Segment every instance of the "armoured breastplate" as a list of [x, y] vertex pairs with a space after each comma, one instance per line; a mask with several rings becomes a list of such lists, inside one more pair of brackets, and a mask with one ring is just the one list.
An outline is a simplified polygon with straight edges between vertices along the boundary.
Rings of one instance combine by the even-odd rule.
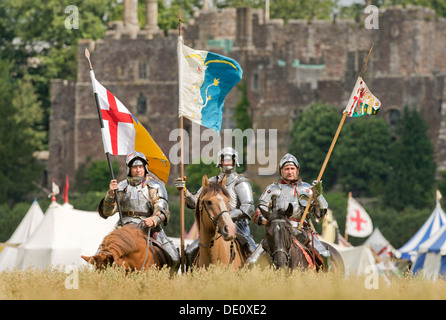
[[133, 212], [147, 212], [147, 216], [150, 216], [152, 214], [152, 210], [151, 203], [149, 195], [148, 187], [142, 184], [135, 186], [128, 184], [122, 192], [121, 205], [123, 212], [135, 211]]
[[292, 217], [295, 218], [300, 212], [300, 206], [297, 197], [297, 190], [295, 185], [287, 184], [281, 184], [280, 186], [281, 190], [280, 194], [276, 199], [276, 207], [279, 208], [283, 209], [287, 209], [289, 204], [293, 204], [293, 210]]
[[[234, 187], [235, 187], [238, 175], [238, 174], [234, 172], [226, 175], [226, 188], [230, 196], [229, 206], [229, 210], [232, 210], [237, 208], [239, 203], [237, 194]], [[224, 173], [220, 173], [218, 177], [219, 181], [224, 177]]]

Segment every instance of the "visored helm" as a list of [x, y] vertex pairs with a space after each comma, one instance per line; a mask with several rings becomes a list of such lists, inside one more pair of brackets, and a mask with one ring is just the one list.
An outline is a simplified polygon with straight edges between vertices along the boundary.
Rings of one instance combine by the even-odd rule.
[[301, 168], [300, 167], [299, 163], [295, 156], [292, 155], [288, 153], [280, 160], [279, 165], [279, 172], [282, 178], [282, 169], [285, 164], [290, 163], [294, 164], [297, 168]]
[[148, 163], [144, 154], [140, 152], [136, 151], [131, 152], [133, 153], [128, 154], [126, 158], [127, 176], [130, 176], [130, 167], [139, 165], [143, 165], [145, 170], [145, 174], [149, 173], [148, 172]]
[[[230, 147], [226, 147], [222, 149], [218, 152], [217, 159], [217, 163], [216, 167], [221, 167], [224, 172], [229, 172], [233, 170], [235, 166], [239, 167], [240, 166], [238, 160], [238, 155], [237, 151]], [[223, 160], [232, 160], [234, 164], [233, 166], [222, 166]]]

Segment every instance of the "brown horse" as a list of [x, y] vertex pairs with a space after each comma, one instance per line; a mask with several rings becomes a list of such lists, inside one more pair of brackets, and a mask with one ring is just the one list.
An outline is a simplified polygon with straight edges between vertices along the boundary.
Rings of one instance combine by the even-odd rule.
[[[267, 214], [267, 223], [265, 227], [265, 239], [269, 248], [270, 260], [276, 268], [286, 268], [293, 269], [298, 267], [304, 269], [310, 268], [314, 270], [332, 271], [340, 274], [344, 273], [344, 264], [342, 258], [337, 250], [327, 243], [320, 241], [325, 248], [330, 252], [330, 258], [328, 261], [328, 265], [324, 265], [324, 261], [313, 248], [309, 248], [304, 244], [300, 243], [294, 236], [294, 231], [289, 218], [293, 212], [293, 207], [290, 203], [286, 210], [275, 209]], [[275, 199], [273, 199], [273, 208], [275, 208]]]
[[124, 268], [128, 271], [137, 270], [146, 270], [152, 266], [162, 268], [165, 264], [169, 264], [169, 262], [159, 246], [155, 244], [154, 240], [151, 237], [147, 242], [147, 233], [136, 224], [128, 224], [121, 228], [116, 229], [106, 236], [103, 240], [99, 250], [94, 256], [82, 256], [83, 259], [89, 263], [95, 265], [98, 270], [102, 270], [109, 265], [116, 265]]
[[194, 265], [200, 267], [207, 267], [212, 264], [230, 265], [234, 269], [238, 269], [243, 266], [245, 260], [239, 245], [235, 240], [236, 227], [229, 214], [229, 194], [225, 187], [226, 176], [219, 182], [209, 182], [207, 175], [202, 178], [202, 191], [197, 201], [197, 205], [195, 209], [195, 220], [197, 224], [199, 232], [199, 252]]

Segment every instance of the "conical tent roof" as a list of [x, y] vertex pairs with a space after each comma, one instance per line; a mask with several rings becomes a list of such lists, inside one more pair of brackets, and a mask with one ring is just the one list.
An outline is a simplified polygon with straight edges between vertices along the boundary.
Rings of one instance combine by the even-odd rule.
[[17, 255], [17, 247], [24, 242], [31, 236], [43, 219], [44, 215], [39, 204], [36, 199], [34, 201], [14, 232], [8, 241], [6, 246], [0, 254], [0, 271], [7, 269], [12, 269], [14, 268]]
[[435, 233], [428, 239], [421, 244], [418, 249], [418, 255], [413, 267], [412, 272], [416, 273], [422, 270], [427, 278], [438, 278], [439, 275], [446, 276], [446, 223]]
[[388, 252], [391, 252], [396, 258], [400, 258], [401, 257], [401, 253], [391, 245], [389, 241], [385, 238], [381, 232], [378, 227], [376, 227], [373, 232], [365, 242], [364, 244], [367, 245], [374, 250], [376, 255], [382, 256]]
[[430, 216], [423, 225], [411, 239], [403, 246], [399, 250], [402, 254], [402, 258], [405, 259], [414, 260], [415, 256], [416, 256], [418, 247], [432, 235], [440, 229], [446, 222], [446, 213], [442, 209], [439, 200], [437, 200], [436, 207]]
[[104, 220], [95, 212], [76, 210], [69, 207], [65, 207], [53, 202], [48, 209], [42, 222], [30, 238], [18, 248], [16, 264], [17, 269], [25, 269], [30, 266], [41, 268], [71, 265], [80, 265], [85, 263], [80, 255], [94, 255], [98, 248], [103, 238], [114, 229], [118, 218], [117, 215]]

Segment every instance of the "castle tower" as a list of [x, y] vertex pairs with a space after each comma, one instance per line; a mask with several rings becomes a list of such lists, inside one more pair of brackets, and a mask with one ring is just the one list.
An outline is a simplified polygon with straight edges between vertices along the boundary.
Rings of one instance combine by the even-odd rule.
[[156, 33], [159, 31], [158, 20], [158, 4], [157, 0], [146, 0], [146, 22], [145, 29], [149, 31], [150, 34]]
[[138, 31], [140, 30], [139, 25], [137, 12], [138, 4], [138, 0], [124, 0], [123, 5], [123, 24], [124, 28], [123, 32], [129, 34], [132, 39], [136, 38]]

